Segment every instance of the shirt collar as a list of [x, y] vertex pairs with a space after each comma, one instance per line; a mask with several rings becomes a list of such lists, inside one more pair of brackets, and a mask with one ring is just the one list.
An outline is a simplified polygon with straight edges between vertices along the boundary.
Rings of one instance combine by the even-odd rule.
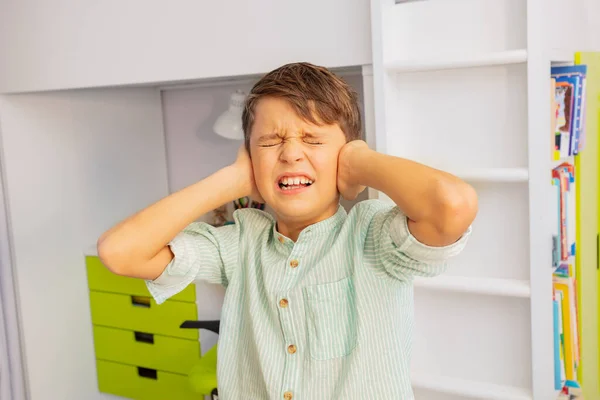
[[[347, 212], [343, 206], [339, 205], [335, 214], [328, 218], [308, 226], [302, 230], [298, 238], [298, 240], [308, 235], [313, 236], [319, 236], [325, 234], [330, 234], [338, 228], [345, 220], [347, 216]], [[282, 244], [293, 243], [291, 240], [278, 232], [275, 218], [271, 218], [273, 222], [272, 227], [272, 235], [275, 241]]]

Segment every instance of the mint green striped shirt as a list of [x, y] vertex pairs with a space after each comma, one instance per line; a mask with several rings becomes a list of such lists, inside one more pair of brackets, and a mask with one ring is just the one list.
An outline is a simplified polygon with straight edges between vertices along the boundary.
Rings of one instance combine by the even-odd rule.
[[407, 220], [398, 207], [378, 200], [368, 200], [356, 204], [348, 214], [341, 205], [335, 215], [304, 229], [295, 243], [277, 232], [275, 219], [266, 212], [254, 209], [237, 210], [234, 214], [235, 224], [217, 228], [205, 223], [192, 223], [169, 244], [175, 256], [160, 277], [146, 283], [157, 303], [162, 303], [197, 279], [221, 284], [226, 288], [218, 347], [218, 379], [220, 400], [255, 400], [278, 399], [288, 400], [351, 399], [363, 400], [414, 399], [409, 378], [413, 324], [413, 291], [412, 280], [414, 276], [433, 276], [443, 272], [448, 258], [457, 255], [463, 248], [471, 232], [471, 228], [454, 244], [444, 247], [430, 247], [419, 242], [408, 230]]

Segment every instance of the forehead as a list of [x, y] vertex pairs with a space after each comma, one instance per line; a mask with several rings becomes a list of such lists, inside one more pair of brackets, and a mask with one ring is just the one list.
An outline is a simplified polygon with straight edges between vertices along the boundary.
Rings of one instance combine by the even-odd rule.
[[[272, 97], [266, 97], [259, 100], [255, 109], [255, 126], [264, 129], [305, 129], [322, 127], [322, 125], [317, 125], [303, 119], [285, 99]], [[315, 115], [317, 121], [318, 119]]]

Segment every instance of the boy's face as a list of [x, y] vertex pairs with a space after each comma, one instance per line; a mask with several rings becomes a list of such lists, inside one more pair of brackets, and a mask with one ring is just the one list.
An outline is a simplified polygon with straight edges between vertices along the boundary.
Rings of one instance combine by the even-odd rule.
[[250, 151], [255, 179], [257, 188], [265, 201], [275, 212], [280, 220], [285, 222], [309, 225], [327, 218], [335, 213], [338, 207], [339, 195], [337, 189], [337, 169], [339, 152], [346, 142], [345, 136], [338, 125], [314, 125], [300, 118], [284, 99], [267, 97], [260, 100], [256, 106], [254, 122], [250, 139]]

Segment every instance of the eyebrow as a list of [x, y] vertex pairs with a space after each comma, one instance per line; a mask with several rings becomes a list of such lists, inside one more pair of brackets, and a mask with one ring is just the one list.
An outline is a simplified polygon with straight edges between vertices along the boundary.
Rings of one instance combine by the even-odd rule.
[[[282, 138], [282, 135], [278, 133], [272, 133], [270, 134], [266, 134], [261, 136], [257, 138], [257, 144], [259, 144], [274, 140], [278, 140]], [[319, 133], [307, 132], [305, 132], [300, 136], [305, 137], [312, 138], [314, 139], [323, 137], [323, 134]]]

